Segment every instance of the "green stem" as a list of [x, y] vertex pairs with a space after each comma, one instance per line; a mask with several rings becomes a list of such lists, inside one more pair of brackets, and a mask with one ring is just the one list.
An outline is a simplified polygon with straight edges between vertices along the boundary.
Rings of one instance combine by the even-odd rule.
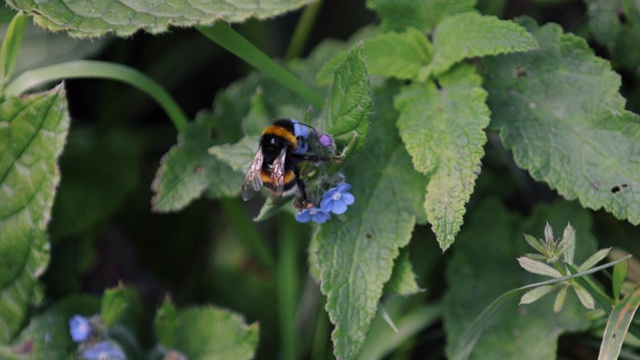
[[322, 0], [320, 0], [308, 5], [303, 12], [294, 31], [292, 38], [285, 55], [285, 59], [289, 60], [300, 57], [308, 40], [311, 30], [315, 22], [322, 4]]
[[97, 78], [121, 81], [141, 90], [153, 98], [166, 112], [178, 131], [182, 131], [188, 123], [187, 117], [179, 106], [167, 91], [159, 84], [144, 74], [132, 68], [122, 65], [99, 61], [79, 60], [45, 67], [25, 72], [16, 78], [6, 87], [6, 96], [18, 96], [30, 89], [54, 81], [73, 78]]
[[317, 108], [322, 108], [323, 102], [323, 98], [307, 85], [267, 56], [250, 42], [226, 24], [222, 22], [216, 22], [213, 26], [207, 27], [197, 27], [198, 30], [210, 39], [267, 75], [278, 81], [304, 98]]
[[234, 227], [240, 232], [241, 238], [246, 241], [246, 245], [261, 263], [268, 268], [269, 272], [273, 274], [276, 270], [275, 265], [275, 261], [271, 253], [265, 244], [263, 239], [257, 230], [254, 222], [250, 220], [251, 218], [247, 216], [238, 198], [231, 199], [220, 199], [220, 203], [229, 219], [234, 222]]
[[297, 245], [298, 239], [296, 238], [295, 227], [289, 216], [280, 216], [280, 227], [282, 230], [280, 238], [280, 250], [277, 274], [278, 301], [283, 357], [284, 360], [292, 360], [296, 359], [297, 355], [296, 317], [299, 295], [299, 270], [296, 265]]
[[328, 340], [329, 329], [329, 325], [328, 316], [323, 308], [318, 309], [318, 317], [314, 333], [312, 348], [311, 359], [314, 360], [323, 360], [327, 358], [326, 352]]
[[22, 42], [26, 21], [27, 17], [22, 12], [18, 12], [11, 21], [7, 29], [4, 40], [0, 49], [0, 92], [1, 94], [5, 84], [12, 74], [14, 69]]

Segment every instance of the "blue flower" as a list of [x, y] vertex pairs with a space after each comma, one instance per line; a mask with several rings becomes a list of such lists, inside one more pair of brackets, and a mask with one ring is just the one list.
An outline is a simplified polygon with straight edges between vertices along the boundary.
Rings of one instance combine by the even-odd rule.
[[80, 342], [84, 341], [88, 338], [91, 333], [92, 328], [89, 321], [86, 317], [79, 315], [74, 315], [69, 321], [71, 337], [74, 342]]
[[118, 346], [113, 343], [109, 341], [101, 341], [83, 351], [82, 353], [83, 359], [88, 360], [126, 360], [126, 355]]
[[303, 223], [310, 221], [310, 220], [319, 224], [322, 224], [329, 220], [331, 216], [328, 212], [324, 211], [319, 208], [308, 208], [301, 211], [295, 215], [296, 221]]
[[351, 185], [347, 183], [343, 183], [334, 188], [328, 190], [322, 197], [320, 205], [321, 210], [328, 213], [331, 212], [335, 214], [343, 214], [347, 209], [348, 205], [353, 204], [355, 200], [354, 196], [347, 191], [351, 188]]
[[294, 134], [297, 140], [298, 146], [294, 153], [299, 154], [305, 154], [308, 149], [308, 144], [307, 139], [309, 135], [309, 128], [307, 125], [300, 123], [294, 119], [290, 119], [294, 127]]

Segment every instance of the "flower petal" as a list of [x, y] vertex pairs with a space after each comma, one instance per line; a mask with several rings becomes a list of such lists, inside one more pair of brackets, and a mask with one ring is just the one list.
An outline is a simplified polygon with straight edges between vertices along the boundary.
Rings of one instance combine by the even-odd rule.
[[343, 202], [345, 201], [334, 201], [332, 205], [331, 206], [331, 212], [335, 214], [343, 214], [347, 209], [347, 205]]
[[296, 221], [303, 223], [309, 222], [311, 220], [311, 216], [308, 210], [309, 209], [306, 209], [302, 211], [297, 213], [295, 216]]
[[341, 200], [345, 202], [346, 205], [350, 205], [354, 203], [355, 201], [355, 197], [350, 193], [343, 193], [342, 196]]

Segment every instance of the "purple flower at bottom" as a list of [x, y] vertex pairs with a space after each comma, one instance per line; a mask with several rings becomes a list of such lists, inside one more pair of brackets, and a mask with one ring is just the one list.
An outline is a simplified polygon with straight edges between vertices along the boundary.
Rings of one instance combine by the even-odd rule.
[[109, 341], [101, 341], [83, 351], [82, 354], [83, 359], [88, 360], [126, 360], [126, 355], [118, 346], [113, 343]]
[[70, 330], [71, 337], [74, 342], [82, 342], [86, 340], [90, 335], [92, 330], [90, 322], [86, 317], [79, 315], [75, 315], [69, 320]]
[[353, 204], [355, 200], [354, 196], [347, 191], [351, 188], [351, 185], [347, 183], [343, 183], [334, 188], [328, 190], [322, 197], [320, 205], [321, 210], [328, 213], [331, 212], [335, 214], [343, 214], [347, 209], [348, 205]]
[[331, 218], [330, 214], [324, 211], [319, 208], [308, 208], [301, 211], [295, 215], [296, 222], [305, 223], [310, 221], [310, 220], [319, 224], [323, 224]]

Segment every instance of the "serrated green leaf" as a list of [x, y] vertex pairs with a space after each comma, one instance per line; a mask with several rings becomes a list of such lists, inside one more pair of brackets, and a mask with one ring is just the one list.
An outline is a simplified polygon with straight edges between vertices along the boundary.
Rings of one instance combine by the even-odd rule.
[[174, 348], [176, 345], [176, 334], [178, 327], [178, 314], [176, 309], [171, 300], [167, 297], [160, 308], [158, 309], [154, 318], [154, 331], [157, 338], [160, 343], [170, 348]]
[[438, 26], [434, 35], [434, 55], [431, 68], [436, 77], [445, 72], [455, 64], [464, 59], [511, 52], [525, 51], [537, 48], [536, 40], [527, 32], [525, 28], [509, 20], [500, 20], [496, 17], [490, 16], [483, 16], [476, 13], [469, 13], [458, 14], [445, 18]]
[[75, 315], [82, 315], [88, 318], [99, 312], [100, 300], [94, 296], [82, 295], [75, 295], [56, 302], [44, 311], [31, 317], [28, 324], [25, 328], [12, 343], [12, 350], [29, 349], [28, 352], [20, 354], [18, 358], [23, 360], [30, 359], [75, 359], [75, 345], [71, 338], [69, 320]]
[[635, 1], [629, 0], [612, 0], [606, 1], [588, 0], [584, 0], [589, 17], [589, 26], [593, 35], [597, 41], [608, 48], [608, 54], [614, 63], [620, 64], [625, 67], [631, 70], [635, 70], [640, 63], [640, 49], [636, 46], [640, 40], [640, 10]]
[[392, 89], [379, 89], [381, 96], [376, 97], [373, 123], [377, 125], [371, 129], [370, 139], [364, 149], [352, 157], [344, 169], [348, 182], [352, 184], [351, 192], [355, 197], [355, 202], [345, 214], [322, 225], [314, 237], [315, 254], [309, 259], [318, 263], [314, 265], [320, 271], [321, 289], [327, 297], [327, 308], [331, 322], [336, 325], [332, 335], [334, 343], [334, 354], [340, 359], [352, 359], [356, 357], [362, 345], [371, 322], [377, 311], [377, 305], [385, 284], [391, 276], [394, 259], [399, 255], [399, 249], [409, 242], [416, 218], [421, 212], [421, 196], [426, 184], [426, 179], [412, 168], [409, 157], [396, 134], [393, 124], [394, 116], [393, 108], [389, 102]]
[[198, 25], [210, 25], [217, 21], [232, 22], [241, 22], [251, 18], [263, 19], [297, 9], [311, 2], [311, 0], [265, 0], [258, 2], [245, 0], [223, 1], [219, 0], [194, 3], [186, 0], [167, 0], [160, 3], [136, 0], [126, 2], [109, 0], [68, 2], [61, 0], [43, 2], [35, 0], [7, 0], [10, 5], [31, 15], [37, 24], [52, 31], [67, 31], [72, 37], [97, 37], [112, 33], [122, 37], [128, 36], [141, 29], [154, 34], [167, 31], [169, 26], [192, 27]]
[[362, 45], [350, 51], [343, 63], [335, 70], [333, 82], [318, 121], [319, 128], [325, 130], [332, 135], [340, 152], [348, 145], [353, 142], [349, 148], [348, 152], [356, 152], [364, 146], [367, 136], [371, 112], [371, 88], [363, 56]]
[[477, 0], [464, 0], [452, 1], [448, 0], [416, 1], [378, 0], [367, 0], [367, 7], [375, 11], [382, 20], [381, 28], [386, 31], [403, 31], [410, 26], [421, 30], [424, 32], [429, 31], [439, 23], [444, 18], [449, 15], [475, 10], [474, 9]]
[[163, 323], [156, 327], [156, 332], [164, 332], [166, 326], [175, 326], [175, 348], [193, 360], [215, 359], [224, 360], [237, 360], [253, 358], [258, 342], [258, 324], [246, 325], [242, 317], [225, 309], [210, 306], [208, 307], [192, 307], [184, 309], [178, 311], [176, 323]]
[[[447, 336], [447, 355], [453, 358], [460, 346], [459, 342], [476, 317], [496, 298], [507, 291], [535, 281], [532, 276], [520, 268], [514, 259], [527, 250], [528, 246], [522, 238], [522, 233], [538, 233], [548, 219], [554, 226], [564, 226], [569, 220], [578, 231], [576, 257], [580, 262], [595, 250], [596, 241], [590, 233], [591, 215], [577, 204], [564, 202], [537, 207], [529, 220], [525, 221], [507, 211], [498, 201], [493, 200], [476, 208], [458, 237], [454, 254], [447, 267], [447, 281], [449, 289], [443, 300], [445, 329]], [[580, 331], [588, 328], [591, 323], [584, 316], [585, 310], [574, 297], [568, 296], [563, 312], [556, 314], [552, 311], [555, 298], [546, 296], [525, 307], [518, 307], [519, 296], [515, 296], [504, 302], [501, 311], [495, 315], [490, 326], [481, 328], [482, 333], [471, 355], [474, 359], [507, 359], [518, 358], [539, 359], [555, 358], [558, 338], [562, 333]], [[517, 330], [518, 336], [513, 335]], [[540, 343], [546, 344], [541, 348]]]
[[487, 60], [487, 88], [489, 92], [489, 104], [493, 113], [493, 126], [499, 130], [501, 138], [507, 148], [512, 150], [517, 164], [529, 171], [534, 179], [545, 182], [567, 199], [578, 199], [584, 206], [594, 209], [602, 208], [634, 224], [640, 224], [640, 117], [624, 109], [624, 100], [619, 93], [620, 77], [612, 71], [609, 63], [596, 57], [583, 39], [570, 34], [564, 34], [558, 25], [549, 25], [539, 28], [530, 20], [522, 20], [540, 43], [541, 48], [527, 53], [503, 55]]
[[390, 280], [385, 284], [384, 291], [386, 293], [392, 293], [406, 296], [418, 293], [424, 290], [419, 287], [416, 281], [416, 275], [413, 270], [409, 256], [409, 252], [407, 248], [401, 250], [400, 254], [396, 259]]
[[216, 144], [210, 137], [208, 128], [192, 122], [178, 137], [178, 143], [163, 158], [159, 169], [154, 180], [153, 189], [156, 193], [152, 200], [153, 211], [161, 212], [178, 211], [205, 192], [210, 197], [234, 196], [239, 194], [244, 172], [235, 171], [228, 165], [208, 153], [208, 149]]
[[518, 260], [519, 263], [522, 268], [532, 273], [540, 275], [547, 276], [555, 278], [559, 278], [563, 276], [558, 270], [540, 261], [535, 260], [524, 257], [519, 257]]
[[433, 54], [432, 46], [427, 39], [425, 34], [414, 28], [408, 28], [405, 32], [401, 33], [392, 32], [386, 33], [380, 33], [364, 41], [364, 58], [366, 59], [367, 71], [370, 75], [379, 75], [407, 80], [417, 78], [421, 68], [429, 64], [431, 61]]
[[401, 112], [398, 122], [401, 137], [412, 157], [414, 166], [418, 171], [431, 176], [424, 204], [427, 217], [442, 249], [446, 250], [452, 243], [462, 223], [466, 203], [473, 191], [475, 180], [480, 171], [480, 161], [484, 154], [483, 147], [486, 141], [486, 136], [483, 130], [489, 123], [489, 111], [485, 103], [486, 93], [481, 87], [472, 84], [477, 81], [478, 75], [470, 74], [467, 82], [460, 81], [439, 89], [433, 83], [415, 84], [407, 87], [395, 98], [395, 106]]
[[122, 321], [129, 322], [133, 321], [135, 316], [139, 315], [140, 307], [140, 299], [135, 291], [121, 286], [120, 287], [105, 290], [101, 300], [101, 309], [100, 313], [103, 323], [109, 327], [111, 327]]
[[259, 137], [249, 136], [242, 138], [238, 143], [232, 144], [226, 144], [213, 146], [208, 149], [208, 153], [216, 157], [216, 158], [230, 166], [234, 171], [241, 172], [246, 172], [258, 149], [259, 143]]
[[640, 285], [637, 285], [613, 310], [609, 316], [603, 336], [598, 359], [618, 359], [621, 348], [628, 333], [630, 324], [634, 318], [635, 313], [640, 305]]
[[519, 304], [528, 304], [532, 303], [536, 301], [545, 295], [546, 295], [552, 291], [557, 287], [553, 285], [546, 285], [544, 286], [540, 286], [526, 292], [521, 298]]
[[67, 105], [64, 88], [60, 86], [48, 92], [16, 98], [7, 98], [0, 106], [0, 200], [0, 273], [0, 343], [5, 343], [14, 337], [26, 319], [27, 310], [37, 300], [35, 294], [37, 279], [43, 272], [48, 262], [48, 239], [46, 235], [46, 228], [50, 219], [51, 209], [56, 188], [60, 178], [57, 166], [57, 160], [63, 148], [69, 124]]

